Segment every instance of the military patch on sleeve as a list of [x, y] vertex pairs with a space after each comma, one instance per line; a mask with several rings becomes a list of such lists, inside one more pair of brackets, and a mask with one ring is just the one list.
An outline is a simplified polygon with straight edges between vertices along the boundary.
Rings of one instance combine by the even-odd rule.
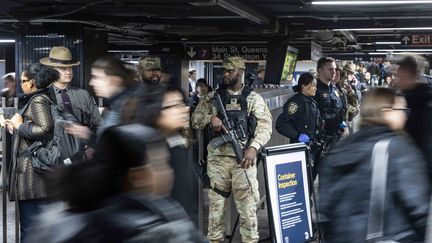
[[296, 103], [292, 102], [290, 102], [288, 106], [288, 114], [291, 115], [297, 112], [298, 108], [298, 105]]

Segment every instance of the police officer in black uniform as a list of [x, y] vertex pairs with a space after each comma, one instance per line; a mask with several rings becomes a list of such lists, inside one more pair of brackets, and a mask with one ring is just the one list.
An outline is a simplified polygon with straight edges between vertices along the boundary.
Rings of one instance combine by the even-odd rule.
[[281, 134], [289, 138], [290, 138], [290, 143], [295, 143], [302, 142], [307, 144], [314, 138], [319, 121], [319, 111], [315, 101], [311, 98], [315, 95], [317, 88], [317, 82], [312, 73], [304, 73], [299, 77], [298, 84], [292, 88], [296, 94], [287, 101], [284, 105], [282, 114], [277, 118], [276, 125], [276, 130]]
[[319, 59], [317, 68], [318, 72], [317, 90], [316, 95], [314, 98], [320, 111], [321, 116], [324, 121], [324, 134], [336, 138], [333, 140], [337, 140], [341, 137], [343, 129], [347, 127], [343, 120], [344, 114], [344, 109], [343, 104], [341, 100], [341, 95], [338, 90], [332, 82], [335, 78], [336, 74], [336, 64], [334, 59], [329, 57], [324, 57]]
[[[345, 112], [339, 91], [332, 82], [336, 77], [336, 64], [335, 59], [328, 57], [324, 57], [319, 59], [317, 67], [318, 75], [316, 95], [312, 98], [317, 102], [317, 106], [319, 110], [324, 124], [322, 133], [320, 135], [324, 142], [322, 144], [321, 150], [316, 153], [322, 155], [322, 152], [327, 150], [341, 138], [343, 134], [347, 132], [347, 126], [344, 120], [344, 112]], [[321, 159], [322, 156], [316, 156], [315, 163], [314, 178], [317, 176]]]

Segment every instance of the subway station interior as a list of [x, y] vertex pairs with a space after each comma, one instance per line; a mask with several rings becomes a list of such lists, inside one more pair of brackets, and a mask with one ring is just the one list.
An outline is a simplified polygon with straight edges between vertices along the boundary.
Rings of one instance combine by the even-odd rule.
[[[340, 67], [349, 62], [376, 65], [375, 72], [367, 70], [378, 80], [382, 63], [407, 53], [413, 53], [423, 56], [428, 62], [432, 60], [432, 1], [378, 0], [374, 1], [274, 0], [99, 0], [92, 1], [68, 0], [0, 0], [0, 76], [14, 72], [16, 76], [16, 90], [18, 94], [23, 92], [18, 80], [24, 67], [48, 56], [53, 46], [63, 46], [71, 50], [72, 54], [82, 64], [74, 68], [72, 85], [87, 90], [93, 97], [99, 107], [104, 107], [110, 102], [97, 96], [90, 84], [92, 63], [99, 58], [107, 55], [116, 57], [126, 63], [131, 69], [136, 69], [141, 56], [160, 56], [163, 77], [187, 94], [189, 89], [189, 71], [195, 70], [197, 78], [204, 78], [209, 86], [216, 88], [223, 82], [224, 71], [223, 60], [229, 57], [240, 56], [245, 60], [243, 82], [258, 75], [259, 67], [265, 66], [264, 84], [253, 86], [255, 91], [263, 97], [273, 117], [272, 126], [273, 132], [265, 147], [278, 146], [288, 144], [290, 139], [276, 132], [276, 118], [283, 113], [283, 106], [294, 94], [292, 87], [297, 84], [300, 75], [306, 72], [316, 73], [318, 60], [323, 57], [332, 57]], [[186, 159], [182, 165], [186, 169], [185, 176], [192, 178], [181, 186], [192, 195], [188, 200], [186, 211], [201, 233], [207, 236], [209, 201], [207, 194], [208, 188], [204, 188], [196, 175], [195, 162], [206, 157], [207, 149], [203, 142], [203, 132], [195, 131], [195, 144], [189, 147]], [[260, 242], [277, 242], [272, 236], [268, 207], [265, 171], [262, 162], [257, 167], [260, 196], [258, 211]], [[15, 204], [7, 199], [4, 181], [2, 182], [2, 242], [19, 242]], [[237, 215], [234, 202], [230, 198], [225, 225], [226, 242], [242, 242], [236, 221]], [[2, 163], [11, 157], [8, 139], [3, 139]], [[317, 237], [313, 240], [303, 242], [322, 242]], [[7, 88], [1, 80], [0, 90]], [[312, 218], [316, 221], [314, 208]], [[427, 70], [425, 75], [432, 74]]]

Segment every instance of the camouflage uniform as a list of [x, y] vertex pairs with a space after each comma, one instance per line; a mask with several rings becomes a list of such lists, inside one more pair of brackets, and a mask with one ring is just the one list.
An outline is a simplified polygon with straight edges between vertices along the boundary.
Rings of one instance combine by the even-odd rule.
[[[208, 145], [208, 174], [210, 178], [212, 187], [215, 187], [223, 191], [232, 191], [235, 203], [240, 216], [240, 231], [243, 242], [258, 242], [259, 238], [258, 231], [258, 225], [256, 213], [258, 203], [260, 198], [258, 189], [257, 172], [256, 164], [248, 169], [244, 169], [237, 163], [232, 145], [228, 143], [216, 149]], [[248, 114], [253, 114], [257, 119], [257, 125], [255, 133], [248, 146], [254, 147], [258, 151], [261, 147], [267, 143], [270, 138], [272, 130], [272, 116], [263, 98], [257, 93], [253, 91], [247, 97], [247, 108]], [[212, 241], [224, 239], [225, 235], [225, 198], [212, 190], [209, 190], [209, 197], [210, 201], [209, 212], [208, 238]], [[212, 102], [215, 92], [215, 90], [202, 98], [192, 116], [192, 126], [196, 129], [203, 129], [211, 123], [211, 117], [217, 115], [217, 111]], [[244, 68], [244, 60], [239, 58], [230, 58], [224, 61], [224, 68], [228, 70], [232, 70], [236, 68]], [[234, 91], [227, 89], [231, 95], [235, 95]], [[242, 144], [245, 148], [247, 144]], [[235, 93], [241, 93], [241, 90]]]
[[144, 56], [146, 57], [142, 57], [139, 61], [138, 68], [142, 71], [143, 71], [162, 70], [160, 57], [155, 56]]

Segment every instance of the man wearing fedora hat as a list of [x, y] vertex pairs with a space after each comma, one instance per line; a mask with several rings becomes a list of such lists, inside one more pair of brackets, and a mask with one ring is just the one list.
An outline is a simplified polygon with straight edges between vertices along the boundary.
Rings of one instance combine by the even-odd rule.
[[350, 62], [348, 62], [344, 67], [344, 69], [343, 69], [347, 74], [349, 85], [351, 85], [351, 86], [353, 90], [356, 95], [358, 101], [361, 102], [362, 95], [360, 90], [362, 89], [361, 87], [362, 85], [357, 78], [355, 74], [356, 74], [356, 65]]
[[75, 116], [82, 126], [71, 126], [67, 131], [75, 135], [80, 134], [84, 130], [90, 129], [91, 130], [95, 130], [101, 121], [101, 117], [95, 101], [85, 89], [74, 87], [70, 85], [73, 78], [73, 72], [72, 67], [80, 65], [79, 61], [73, 59], [71, 52], [69, 49], [63, 46], [54, 46], [50, 51], [49, 56], [39, 60], [41, 64], [52, 67], [58, 71], [60, 75], [60, 79], [56, 81], [51, 85], [50, 90], [52, 97], [56, 101], [58, 105], [62, 105], [66, 111], [68, 111]]

